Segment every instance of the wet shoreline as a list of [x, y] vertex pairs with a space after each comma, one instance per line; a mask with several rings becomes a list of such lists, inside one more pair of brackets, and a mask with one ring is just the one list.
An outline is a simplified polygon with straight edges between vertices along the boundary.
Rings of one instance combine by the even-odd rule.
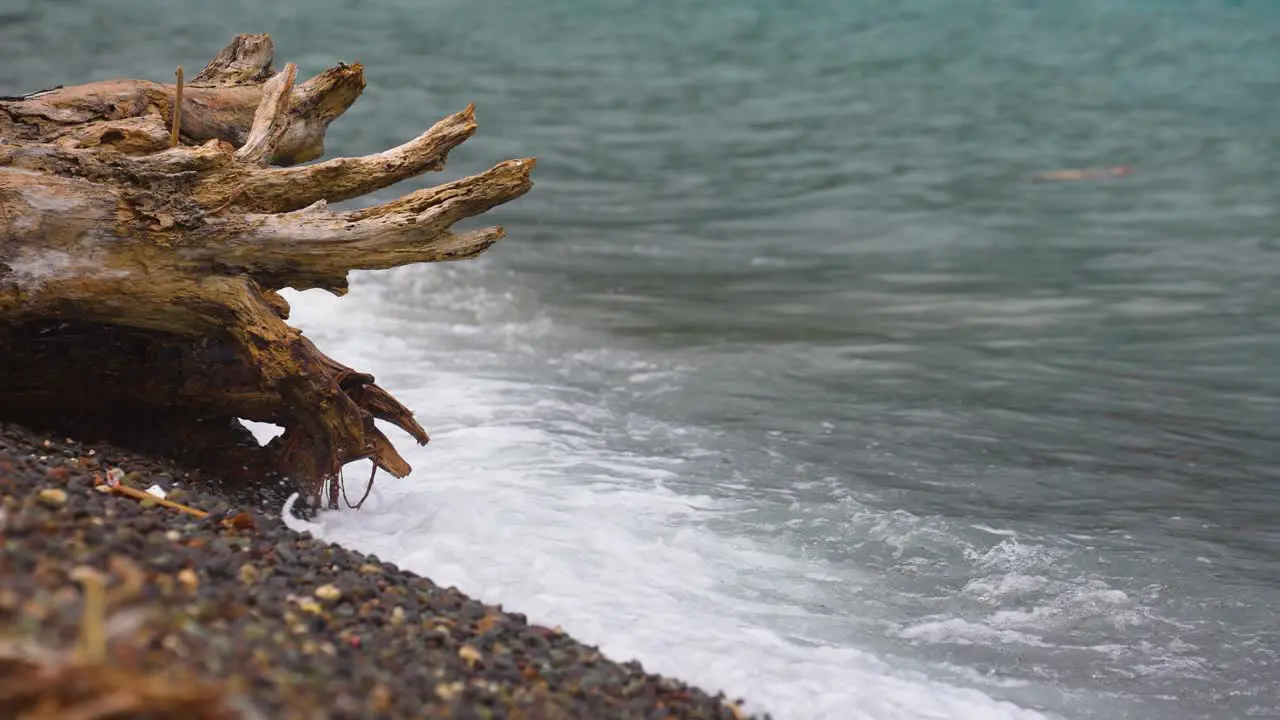
[[[731, 702], [675, 680], [645, 673], [637, 662], [616, 663], [557, 629], [528, 624], [525, 616], [488, 605], [383, 561], [291, 531], [270, 509], [230, 503], [213, 481], [172, 462], [103, 445], [86, 445], [11, 424], [0, 429], [0, 639], [33, 641], [46, 648], [73, 647], [82, 633], [84, 592], [78, 580], [90, 567], [106, 580], [108, 642], [106, 664], [139, 674], [183, 672], [184, 677], [204, 679], [243, 699], [265, 718], [302, 718], [742, 718], [745, 714]], [[170, 499], [207, 517], [99, 490], [108, 475], [140, 491], [159, 484]], [[18, 701], [0, 689], [0, 711]]]

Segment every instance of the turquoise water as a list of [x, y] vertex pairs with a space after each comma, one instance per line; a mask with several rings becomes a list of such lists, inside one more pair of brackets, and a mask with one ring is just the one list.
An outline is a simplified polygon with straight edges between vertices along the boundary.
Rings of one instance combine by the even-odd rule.
[[[1280, 372], [1280, 4], [1266, 0], [996, 0], [672, 2], [179, 3], [4, 1], [0, 19], [0, 94], [124, 75], [167, 80], [178, 63], [196, 69], [236, 32], [271, 32], [279, 58], [313, 73], [339, 60], [365, 62], [370, 88], [330, 133], [330, 155], [378, 152], [474, 100], [482, 130], [452, 156], [446, 180], [510, 157], [539, 156], [534, 192], [493, 214], [511, 235], [477, 263], [360, 275], [344, 305], [362, 336], [299, 299], [304, 326], [342, 359], [359, 358], [445, 432], [414, 461], [423, 504], [458, 503], [474, 488], [503, 489], [541, 506], [506, 505], [472, 536], [440, 519], [412, 537], [413, 547], [469, 538], [420, 568], [511, 606], [538, 609], [612, 651], [756, 697], [779, 717], [995, 717], [1011, 704], [1066, 718], [1280, 718]], [[1045, 170], [1131, 164], [1131, 176], [1078, 183], [1030, 182]], [[394, 542], [350, 529], [342, 520], [334, 531], [353, 544]], [[437, 174], [379, 194], [380, 200], [442, 179]], [[943, 693], [927, 682], [979, 691], [985, 700]], [[648, 629], [661, 609], [667, 635]]]

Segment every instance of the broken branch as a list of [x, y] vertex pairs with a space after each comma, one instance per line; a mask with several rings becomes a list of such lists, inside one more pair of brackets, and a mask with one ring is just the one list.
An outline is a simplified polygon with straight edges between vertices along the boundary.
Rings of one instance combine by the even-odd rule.
[[298, 289], [343, 287], [349, 269], [384, 269], [406, 264], [454, 260], [477, 256], [503, 236], [503, 228], [495, 227], [456, 235], [446, 231], [456, 222], [523, 195], [533, 186], [529, 176], [535, 161], [528, 159], [503, 162], [486, 172], [435, 188], [418, 191], [401, 199], [362, 210], [342, 213], [328, 211], [324, 202], [284, 215], [246, 215], [249, 226], [225, 243], [201, 247], [191, 257], [245, 270], [267, 286], [284, 285]]
[[367, 194], [428, 171], [443, 169], [449, 152], [470, 137], [477, 128], [474, 115], [474, 105], [469, 105], [465, 110], [442, 119], [417, 138], [392, 149], [373, 155], [351, 158], [338, 158], [302, 167], [270, 169], [248, 175], [242, 181], [249, 198], [242, 204], [245, 209], [260, 212], [285, 212], [307, 207], [320, 200], [338, 202]]
[[265, 83], [262, 98], [254, 116], [254, 120], [245, 143], [234, 154], [235, 159], [243, 163], [262, 165], [269, 159], [288, 128], [290, 120], [288, 113], [296, 72], [296, 64], [287, 63], [284, 70]]
[[265, 34], [243, 34], [237, 36], [214, 57], [192, 80], [192, 85], [213, 86], [223, 86], [260, 83], [276, 73], [271, 67], [274, 55], [274, 47], [271, 38]]
[[159, 497], [135, 488], [123, 485], [110, 486], [109, 492], [141, 501], [149, 501], [161, 506], [181, 512], [202, 519], [208, 516], [206, 512]]

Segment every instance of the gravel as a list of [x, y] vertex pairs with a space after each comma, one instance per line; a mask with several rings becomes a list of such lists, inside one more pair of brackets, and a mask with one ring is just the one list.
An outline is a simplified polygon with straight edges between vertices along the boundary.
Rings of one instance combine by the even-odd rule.
[[[216, 688], [228, 705], [206, 717], [331, 718], [711, 718], [728, 720], [746, 717], [737, 704], [672, 679], [645, 673], [640, 663], [616, 663], [557, 629], [530, 624], [524, 616], [486, 604], [383, 561], [291, 531], [279, 520], [276, 508], [288, 487], [276, 488], [246, 507], [244, 496], [220, 490], [217, 482], [170, 461], [36, 433], [15, 425], [0, 425], [0, 669], [17, 641], [33, 642], [46, 649], [73, 647], [86, 628], [84, 575], [89, 567], [106, 579], [107, 658], [76, 677], [125, 673], [130, 677], [164, 677], [169, 682]], [[140, 491], [160, 484], [170, 500], [209, 514], [202, 518], [149, 501], [100, 491], [108, 476]], [[26, 701], [0, 678], [0, 716], [15, 717]], [[178, 707], [145, 715], [160, 718], [197, 717]], [[92, 717], [137, 717], [141, 714], [100, 714]]]

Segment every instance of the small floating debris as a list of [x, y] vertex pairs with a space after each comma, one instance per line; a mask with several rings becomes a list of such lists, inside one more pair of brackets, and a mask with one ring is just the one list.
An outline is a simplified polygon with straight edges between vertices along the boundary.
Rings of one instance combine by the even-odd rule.
[[1053, 181], [1074, 181], [1095, 180], [1127, 176], [1135, 173], [1135, 167], [1127, 165], [1106, 167], [1077, 169], [1065, 169], [1042, 173], [1034, 176], [1033, 180], [1042, 182]]

